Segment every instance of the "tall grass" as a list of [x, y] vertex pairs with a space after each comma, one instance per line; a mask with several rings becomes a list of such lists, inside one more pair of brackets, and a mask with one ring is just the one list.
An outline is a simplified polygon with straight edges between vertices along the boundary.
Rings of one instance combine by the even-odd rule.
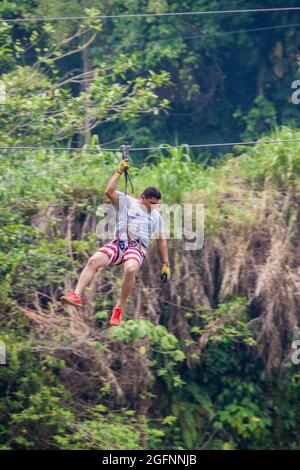
[[[208, 233], [219, 231], [224, 225], [228, 227], [237, 227], [245, 223], [253, 224], [253, 198], [257, 192], [267, 187], [274, 192], [299, 184], [300, 158], [300, 142], [293, 143], [259, 144], [252, 148], [240, 148], [234, 149], [238, 156], [228, 155], [214, 165], [207, 168], [203, 165], [192, 161], [189, 148], [185, 146], [175, 149], [167, 145], [155, 158], [155, 162], [151, 164], [145, 163], [140, 169], [131, 165], [130, 173], [134, 182], [135, 196], [139, 195], [146, 186], [153, 185], [158, 186], [162, 193], [164, 203], [198, 202], [205, 204], [206, 226]], [[33, 153], [24, 152], [13, 155], [0, 154], [0, 201], [2, 207], [32, 208], [54, 203], [60, 206], [74, 204], [91, 208], [91, 201], [98, 202], [103, 201], [105, 187], [110, 176], [114, 173], [120, 154], [104, 152], [84, 152], [72, 153], [41, 150]], [[294, 139], [300, 137], [300, 131], [284, 128], [269, 138], [276, 139]], [[120, 190], [124, 190], [124, 183], [122, 178], [119, 185]]]

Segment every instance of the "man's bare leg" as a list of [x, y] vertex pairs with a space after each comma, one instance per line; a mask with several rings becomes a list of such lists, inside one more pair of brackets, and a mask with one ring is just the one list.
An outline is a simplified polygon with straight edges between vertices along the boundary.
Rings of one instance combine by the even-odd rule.
[[97, 252], [91, 257], [80, 275], [75, 291], [78, 296], [81, 297], [83, 293], [85, 288], [90, 284], [99, 268], [107, 266], [109, 262], [109, 256], [101, 252]]
[[140, 268], [139, 262], [133, 259], [130, 259], [124, 263], [124, 276], [119, 299], [117, 303], [116, 308], [124, 308], [129, 295], [132, 291], [135, 284], [135, 279], [136, 275]]

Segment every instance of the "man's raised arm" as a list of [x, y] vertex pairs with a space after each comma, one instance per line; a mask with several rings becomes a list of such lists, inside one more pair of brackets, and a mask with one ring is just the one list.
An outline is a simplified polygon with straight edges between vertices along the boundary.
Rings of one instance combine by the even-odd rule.
[[105, 192], [106, 196], [110, 199], [113, 204], [116, 204], [118, 201], [118, 194], [116, 190], [117, 184], [120, 177], [124, 171], [128, 169], [129, 165], [128, 163], [128, 159], [123, 159], [119, 164], [115, 173], [111, 178], [106, 188]]

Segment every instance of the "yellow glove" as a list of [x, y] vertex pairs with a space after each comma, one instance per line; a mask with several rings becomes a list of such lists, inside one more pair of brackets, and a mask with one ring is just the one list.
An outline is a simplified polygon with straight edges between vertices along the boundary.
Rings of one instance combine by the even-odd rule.
[[164, 262], [161, 271], [161, 279], [165, 282], [170, 279], [171, 275], [169, 264], [170, 263]]
[[121, 174], [126, 170], [128, 170], [129, 166], [129, 160], [127, 159], [125, 159], [121, 161], [118, 166], [116, 171], [120, 174]]

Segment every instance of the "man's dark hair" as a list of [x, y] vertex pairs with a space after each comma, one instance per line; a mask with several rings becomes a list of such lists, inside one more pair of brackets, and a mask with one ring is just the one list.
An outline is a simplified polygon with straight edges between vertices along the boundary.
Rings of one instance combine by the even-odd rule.
[[161, 193], [158, 188], [154, 187], [156, 186], [151, 186], [146, 188], [145, 188], [141, 195], [142, 197], [143, 195], [146, 199], [155, 198], [159, 200], [161, 199]]

